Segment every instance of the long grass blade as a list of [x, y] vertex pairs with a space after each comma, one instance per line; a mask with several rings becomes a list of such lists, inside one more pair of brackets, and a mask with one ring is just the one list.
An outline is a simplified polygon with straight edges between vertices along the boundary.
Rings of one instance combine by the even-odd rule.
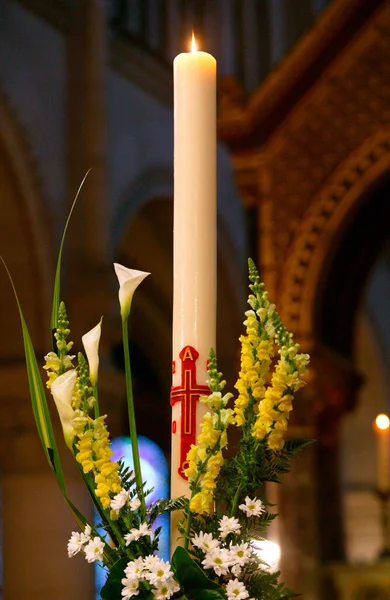
[[56, 443], [46, 397], [35, 353], [31, 339], [12, 277], [2, 257], [0, 257], [8, 275], [15, 297], [19, 312], [22, 330], [27, 371], [31, 399], [33, 411], [40, 439], [49, 463], [56, 477], [61, 490], [65, 493], [65, 483], [61, 464], [59, 454]]
[[75, 206], [85, 181], [90, 171], [90, 168], [86, 173], [78, 189], [65, 224], [58, 255], [55, 275], [53, 297], [51, 319], [51, 330], [52, 332], [57, 329], [58, 323], [58, 313], [60, 301], [61, 268], [63, 248], [69, 223]]

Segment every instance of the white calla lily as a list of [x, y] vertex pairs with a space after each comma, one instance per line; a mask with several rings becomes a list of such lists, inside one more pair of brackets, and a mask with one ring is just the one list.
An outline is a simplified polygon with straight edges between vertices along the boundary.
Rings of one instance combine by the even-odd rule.
[[127, 318], [129, 314], [132, 298], [137, 287], [150, 273], [127, 268], [117, 263], [114, 263], [115, 271], [120, 285], [119, 292], [119, 300], [121, 308], [121, 315], [123, 319]]
[[92, 386], [96, 385], [98, 379], [99, 357], [99, 345], [101, 333], [102, 318], [99, 323], [92, 329], [88, 332], [82, 336], [82, 341], [87, 358], [89, 366], [89, 375]]
[[75, 385], [77, 377], [77, 373], [75, 369], [72, 369], [59, 376], [58, 378], [54, 380], [51, 386], [51, 391], [58, 411], [62, 426], [66, 445], [72, 450], [74, 435], [72, 422], [74, 415], [74, 411], [71, 404]]

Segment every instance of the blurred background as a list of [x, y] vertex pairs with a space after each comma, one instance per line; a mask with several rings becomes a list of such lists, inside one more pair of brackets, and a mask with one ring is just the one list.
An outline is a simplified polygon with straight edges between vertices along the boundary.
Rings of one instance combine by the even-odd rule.
[[[191, 30], [195, 31], [200, 48], [214, 54], [218, 62], [218, 358], [232, 391], [239, 362], [239, 342], [247, 293], [246, 258], [253, 257], [287, 327], [313, 359], [308, 384], [297, 399], [289, 435], [318, 440], [299, 457], [280, 489], [267, 490], [282, 515], [269, 537], [280, 546], [282, 577], [305, 600], [390, 600], [390, 564], [385, 557], [390, 541], [384, 533], [386, 499], [377, 495], [378, 478], [389, 477], [389, 463], [377, 474], [379, 433], [372, 428], [376, 414], [390, 411], [390, 205], [389, 198], [390, 136], [390, 4], [389, 0], [58, 0], [0, 0], [0, 252], [12, 273], [39, 358], [50, 349], [50, 314], [53, 274], [60, 238], [71, 202], [86, 171], [91, 169], [70, 225], [65, 254], [62, 295], [67, 305], [76, 349], [80, 349], [79, 338], [104, 315], [100, 395], [113, 437], [127, 435], [120, 322], [113, 262], [153, 273], [137, 291], [132, 308], [130, 341], [139, 432], [162, 450], [169, 464], [172, 292], [173, 152], [172, 59], [189, 48]], [[29, 401], [19, 320], [12, 291], [4, 271], [0, 271], [0, 430], [2, 587], [5, 599], [93, 600], [95, 571], [79, 557], [68, 560], [65, 545], [74, 526], [39, 447]], [[91, 510], [69, 456], [62, 449], [72, 498], [81, 509]]]

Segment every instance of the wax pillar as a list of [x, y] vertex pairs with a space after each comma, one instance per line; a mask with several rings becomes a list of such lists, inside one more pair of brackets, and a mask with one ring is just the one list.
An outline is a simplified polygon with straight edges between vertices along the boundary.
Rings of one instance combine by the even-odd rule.
[[[171, 496], [188, 495], [188, 483], [183, 473], [183, 444], [189, 444], [197, 435], [202, 412], [196, 397], [206, 391], [208, 350], [216, 345], [216, 60], [205, 52], [194, 51], [178, 55], [174, 61], [174, 287], [173, 314], [173, 391], [183, 389], [182, 395], [171, 396], [172, 412], [172, 453]], [[184, 416], [181, 411], [192, 411]]]

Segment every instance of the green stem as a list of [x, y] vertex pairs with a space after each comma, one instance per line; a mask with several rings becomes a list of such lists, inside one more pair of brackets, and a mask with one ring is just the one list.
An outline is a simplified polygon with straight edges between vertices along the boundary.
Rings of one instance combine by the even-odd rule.
[[144, 518], [146, 514], [146, 507], [143, 487], [143, 483], [141, 470], [137, 436], [135, 414], [132, 386], [132, 382], [129, 347], [128, 326], [128, 316], [122, 318], [122, 326], [125, 368], [127, 400], [128, 408], [129, 424], [133, 458], [135, 479], [138, 497], [141, 503], [141, 514]]
[[95, 399], [94, 410], [94, 416], [96, 420], [100, 415], [100, 412], [98, 400], [98, 388], [97, 381], [93, 386], [93, 394]]
[[230, 515], [230, 517], [234, 517], [236, 513], [240, 494], [242, 489], [243, 485], [244, 484], [240, 483], [237, 489], [233, 500], [232, 507]]
[[185, 535], [184, 546], [185, 550], [188, 550], [191, 527], [192, 519], [192, 514], [189, 508], [188, 509], [187, 518], [187, 522], [186, 526]]

